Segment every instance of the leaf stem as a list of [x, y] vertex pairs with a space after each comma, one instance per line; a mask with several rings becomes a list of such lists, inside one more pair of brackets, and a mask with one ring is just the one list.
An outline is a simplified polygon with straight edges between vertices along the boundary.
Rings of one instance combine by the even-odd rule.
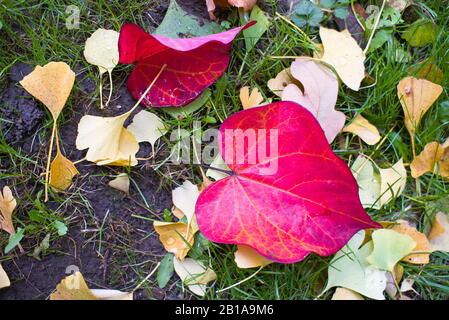
[[112, 96], [113, 88], [112, 71], [110, 70], [108, 70], [109, 80], [110, 84], [110, 88], [107, 102], [105, 103], [105, 107], [107, 107], [108, 106]]
[[233, 175], [235, 173], [231, 170], [226, 170], [213, 167], [212, 167], [209, 165], [204, 164], [200, 164], [200, 167], [207, 169], [210, 169], [215, 170], [219, 172], [221, 172], [229, 175]]
[[141, 102], [146, 96], [151, 89], [162, 73], [163, 71], [167, 66], [165, 63], [161, 68], [160, 70], [151, 83], [136, 103], [128, 112], [130, 114], [136, 109]]
[[48, 200], [48, 187], [49, 183], [50, 165], [51, 159], [53, 146], [53, 142], [55, 137], [56, 131], [56, 120], [53, 120], [53, 124], [51, 136], [50, 140], [50, 144], [48, 154], [46, 167], [45, 178], [45, 193], [44, 202], [47, 202]]
[[381, 8], [377, 17], [371, 33], [369, 39], [365, 48], [363, 52], [364, 52], [365, 55], [369, 49], [371, 43], [375, 33], [378, 25], [380, 21], [380, 19], [386, 3], [386, 0], [383, 0], [383, 2]]
[[223, 289], [217, 290], [217, 293], [220, 293], [226, 291], [239, 285], [249, 280], [254, 277], [262, 270], [264, 266], [261, 266], [258, 270], [248, 277], [234, 284]]

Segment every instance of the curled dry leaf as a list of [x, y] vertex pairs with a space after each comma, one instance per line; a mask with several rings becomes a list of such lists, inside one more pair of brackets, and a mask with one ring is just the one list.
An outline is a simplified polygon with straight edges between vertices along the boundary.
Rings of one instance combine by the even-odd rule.
[[153, 151], [156, 142], [160, 137], [164, 135], [167, 131], [163, 122], [157, 115], [148, 111], [142, 110], [134, 116], [132, 123], [126, 128], [133, 133], [135, 137], [138, 142], [148, 142], [151, 144]]
[[129, 195], [130, 181], [128, 174], [124, 173], [121, 174], [117, 175], [113, 180], [109, 181], [108, 185], [113, 188], [123, 192]]
[[[278, 102], [256, 108], [241, 111], [232, 115], [224, 121], [220, 128], [221, 138], [219, 144], [221, 153], [233, 174], [214, 183], [201, 193], [196, 204], [196, 213], [200, 230], [209, 240], [221, 243], [242, 244], [250, 246], [270, 260], [285, 263], [300, 261], [313, 252], [322, 255], [329, 255], [338, 251], [359, 229], [374, 228], [380, 226], [371, 220], [362, 207], [358, 198], [358, 188], [346, 164], [333, 153], [317, 121], [309, 111], [293, 102]], [[227, 132], [254, 130], [256, 135], [266, 133], [266, 127], [277, 133], [278, 150], [268, 155], [260, 155], [252, 161], [251, 150], [258, 150], [258, 143], [252, 139], [236, 152], [234, 145], [241, 145], [240, 137], [233, 135], [225, 138]], [[264, 139], [258, 138], [259, 143], [266, 143]], [[264, 128], [262, 133], [257, 128]], [[303, 170], [296, 170], [300, 166]]]
[[248, 11], [252, 9], [252, 8], [257, 2], [257, 0], [205, 0], [207, 9], [208, 10], [210, 19], [215, 20], [216, 18], [214, 14], [214, 12], [216, 8], [216, 6], [223, 8], [229, 7], [231, 5], [238, 8], [242, 8], [244, 11]]
[[229, 56], [233, 40], [240, 31], [255, 24], [251, 22], [244, 26], [232, 29], [221, 33], [198, 37], [173, 39], [160, 35], [150, 35], [135, 24], [124, 24], [121, 29], [119, 40], [120, 63], [129, 64], [136, 64], [128, 80], [128, 89], [134, 98], [140, 97], [159, 70], [163, 65], [167, 65], [167, 69], [141, 102], [146, 106], [159, 107], [168, 107], [173, 106], [178, 107], [188, 104], [196, 98], [208, 87], [212, 84], [225, 72], [230, 60]]
[[234, 254], [234, 259], [238, 267], [243, 269], [250, 268], [254, 268], [268, 265], [274, 262], [260, 255], [256, 250], [255, 250], [248, 246], [244, 245], [237, 245], [237, 249]]
[[166, 251], [174, 254], [178, 259], [183, 260], [186, 256], [190, 249], [194, 243], [194, 235], [198, 230], [197, 226], [196, 221], [191, 222], [190, 225], [183, 222], [165, 222], [155, 221], [153, 224], [155, 230], [158, 234], [160, 240], [164, 247]]
[[351, 89], [357, 91], [359, 90], [361, 82], [365, 76], [365, 69], [364, 65], [365, 55], [363, 51], [351, 35], [347, 29], [340, 32], [335, 30], [322, 27], [320, 27], [320, 36], [324, 49], [324, 53], [321, 60], [333, 67], [343, 82]]
[[1, 264], [0, 265], [0, 289], [11, 286], [10, 285], [10, 281], [8, 276], [4, 270]]
[[449, 252], [449, 215], [442, 212], [437, 212], [434, 218], [430, 232], [428, 236], [430, 243], [432, 251], [442, 251]]
[[407, 235], [415, 241], [416, 245], [413, 249], [412, 254], [408, 255], [401, 260], [413, 264], [428, 264], [430, 259], [429, 254], [431, 251], [431, 247], [426, 235], [420, 232], [413, 226], [408, 222], [403, 220], [399, 220], [391, 229], [401, 234]]
[[332, 300], [364, 300], [363, 296], [352, 290], [344, 288], [337, 288], [331, 299]]
[[257, 2], [257, 0], [228, 0], [228, 3], [233, 6], [235, 7], [242, 8], [246, 11], [248, 11], [252, 9], [253, 7]]
[[185, 180], [182, 185], [176, 188], [172, 192], [172, 198], [174, 206], [180, 210], [187, 217], [187, 221], [190, 222], [195, 214], [195, 206], [200, 193], [197, 186], [190, 182], [191, 181]]
[[240, 100], [244, 109], [247, 109], [255, 107], [260, 105], [264, 100], [263, 96], [262, 95], [256, 87], [252, 89], [250, 94], [249, 88], [250, 89], [249, 87], [245, 86], [240, 89]]
[[49, 185], [57, 190], [63, 191], [68, 189], [72, 183], [73, 177], [79, 173], [74, 164], [68, 159], [64, 156], [58, 148], [57, 153], [51, 164], [50, 171]]
[[4, 192], [0, 192], [0, 228], [5, 231], [11, 235], [16, 233], [13, 223], [12, 218], [13, 212], [17, 205], [16, 199], [13, 197], [11, 189], [7, 186], [4, 186], [3, 191]]
[[374, 145], [379, 142], [380, 138], [381, 138], [378, 129], [367, 120], [363, 116], [359, 114], [355, 118], [350, 124], [343, 128], [343, 132], [349, 132], [354, 134], [360, 137], [363, 141], [369, 145]]
[[86, 159], [99, 165], [132, 166], [137, 164], [136, 154], [139, 148], [138, 142], [133, 134], [129, 130], [124, 128], [124, 123], [129, 116], [129, 112], [115, 117], [105, 117], [86, 115], [82, 117], [78, 125], [78, 134], [76, 140], [76, 146], [78, 150], [88, 149], [86, 155]]
[[422, 118], [432, 105], [438, 98], [442, 91], [442, 87], [427, 80], [423, 79], [417, 79], [413, 77], [406, 77], [400, 81], [397, 87], [398, 94], [404, 113], [404, 119], [405, 125], [411, 136], [413, 142], [416, 129], [419, 125]]
[[372, 233], [372, 239], [374, 248], [371, 254], [365, 260], [372, 265], [382, 270], [393, 272], [396, 264], [405, 257], [409, 255], [413, 251], [417, 244], [409, 235], [403, 234], [391, 229], [382, 229], [376, 230]]
[[449, 150], [444, 144], [442, 145], [435, 141], [427, 144], [424, 148], [422, 152], [414, 158], [410, 166], [411, 170], [411, 175], [415, 178], [419, 177], [424, 174], [430, 172], [434, 172], [435, 169], [439, 169], [438, 172], [441, 176], [446, 178], [449, 177]]
[[99, 289], [91, 290], [87, 285], [81, 273], [76, 271], [75, 273], [63, 279], [57, 286], [55, 291], [50, 296], [50, 300], [133, 300], [133, 294], [119, 291], [115, 290], [107, 290]]
[[199, 296], [204, 296], [206, 293], [208, 283], [215, 280], [217, 278], [215, 272], [211, 269], [206, 267], [201, 263], [190, 258], [187, 258], [183, 260], [177, 259], [175, 256], [174, 261], [174, 268], [176, 273], [180, 278], [183, 284], [187, 285], [189, 289], [195, 294]]
[[372, 240], [361, 247], [365, 237], [365, 231], [358, 231], [350, 240], [334, 257], [331, 261], [328, 270], [328, 282], [324, 291], [334, 287], [343, 287], [352, 290], [372, 299], [381, 300], [385, 299], [383, 292], [385, 290], [387, 282], [386, 272], [368, 264], [366, 258], [373, 252], [373, 245]]
[[101, 78], [104, 73], [108, 71], [110, 82], [110, 87], [109, 96], [105, 106], [108, 105], [112, 95], [113, 86], [112, 77], [112, 72], [119, 60], [118, 41], [119, 37], [119, 33], [113, 30], [108, 30], [100, 28], [95, 31], [86, 41], [84, 51], [84, 56], [89, 63], [98, 67], [100, 75], [100, 101], [101, 107], [103, 110], [102, 89], [102, 82]]
[[300, 88], [294, 84], [289, 84], [284, 90], [282, 94], [282, 100], [295, 102], [303, 106], [313, 114], [320, 124], [324, 132], [329, 143], [331, 143], [344, 126], [345, 116], [342, 112], [334, 110], [338, 94], [338, 81], [334, 74], [327, 70], [321, 65], [315, 61], [304, 59], [297, 59], [290, 67], [291, 75], [302, 84], [304, 91], [302, 92]]

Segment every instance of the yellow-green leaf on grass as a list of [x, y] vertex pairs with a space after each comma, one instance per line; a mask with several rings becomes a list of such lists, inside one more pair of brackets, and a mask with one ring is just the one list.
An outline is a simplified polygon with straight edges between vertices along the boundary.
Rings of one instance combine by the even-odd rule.
[[401, 260], [412, 252], [416, 245], [416, 243], [410, 236], [388, 229], [381, 229], [373, 232], [372, 237], [374, 248], [371, 254], [366, 259], [368, 263], [382, 270], [393, 272], [395, 265]]
[[373, 244], [371, 241], [359, 248], [363, 242], [365, 237], [365, 232], [362, 230], [354, 235], [350, 240], [334, 257], [331, 261], [328, 270], [328, 282], [324, 291], [334, 287], [343, 287], [352, 290], [372, 299], [381, 300], [385, 299], [383, 292], [386, 288], [387, 280], [385, 271], [380, 270], [374, 266], [369, 265], [366, 259], [373, 252]]

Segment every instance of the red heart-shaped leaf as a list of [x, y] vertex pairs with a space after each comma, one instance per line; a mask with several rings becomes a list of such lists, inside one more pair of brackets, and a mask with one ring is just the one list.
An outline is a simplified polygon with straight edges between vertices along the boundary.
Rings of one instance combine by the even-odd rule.
[[146, 106], [160, 107], [177, 106], [182, 106], [192, 101], [205, 89], [215, 82], [224, 72], [229, 64], [232, 41], [240, 31], [253, 25], [256, 22], [250, 22], [244, 26], [232, 29], [228, 31], [201, 37], [172, 39], [161, 35], [150, 35], [135, 24], [124, 24], [120, 30], [119, 43], [120, 63], [127, 64], [136, 64], [128, 80], [128, 89], [135, 99], [139, 99], [165, 63], [166, 68], [142, 102]]
[[381, 227], [378, 223], [373, 222], [364, 210], [359, 200], [357, 184], [345, 162], [333, 153], [319, 124], [311, 113], [301, 106], [292, 102], [279, 102], [238, 112], [224, 121], [220, 128], [220, 149], [224, 159], [233, 172], [231, 176], [213, 183], [201, 193], [196, 205], [196, 215], [201, 232], [213, 242], [250, 245], [262, 255], [274, 261], [288, 263], [299, 261], [312, 252], [325, 256], [337, 252], [360, 229]]

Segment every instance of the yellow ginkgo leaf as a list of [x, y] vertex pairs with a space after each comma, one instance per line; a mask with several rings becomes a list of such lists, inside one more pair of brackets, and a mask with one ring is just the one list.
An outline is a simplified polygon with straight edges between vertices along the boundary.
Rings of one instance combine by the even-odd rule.
[[423, 79], [417, 79], [413, 77], [406, 77], [400, 81], [397, 87], [398, 94], [404, 113], [404, 117], [405, 125], [413, 140], [416, 129], [419, 125], [422, 118], [442, 92], [442, 87], [427, 80]]
[[164, 124], [158, 116], [151, 112], [144, 110], [142, 110], [134, 116], [132, 123], [126, 128], [133, 133], [136, 138], [138, 142], [148, 142], [151, 144], [154, 154], [154, 146], [157, 140], [167, 132]]
[[11, 286], [10, 285], [10, 281], [8, 276], [4, 270], [1, 264], [0, 265], [0, 289]]
[[299, 80], [298, 82], [295, 78], [293, 78], [290, 72], [290, 68], [287, 68], [279, 72], [275, 78], [270, 79], [267, 83], [268, 88], [276, 95], [279, 97], [282, 97], [282, 93], [285, 88], [286, 87], [290, 84], [293, 83], [298, 85]]
[[88, 149], [86, 159], [101, 165], [133, 166], [137, 164], [137, 160], [135, 156], [139, 148], [138, 142], [132, 133], [125, 129], [123, 125], [129, 114], [127, 113], [114, 117], [103, 117], [87, 115], [82, 117], [78, 125], [78, 135], [76, 141], [76, 146], [78, 150]]
[[107, 71], [109, 75], [110, 85], [109, 96], [105, 106], [108, 105], [112, 95], [113, 86], [112, 77], [112, 72], [119, 60], [119, 52], [118, 45], [119, 33], [113, 30], [100, 29], [98, 29], [87, 39], [85, 44], [84, 55], [87, 61], [91, 64], [98, 66], [100, 75], [100, 100], [101, 108], [103, 108], [102, 91], [102, 75]]
[[391, 200], [399, 196], [403, 191], [405, 187], [407, 180], [407, 173], [402, 158], [391, 167], [384, 169], [379, 169], [380, 174], [381, 178], [381, 187], [380, 192], [381, 196], [380, 201], [380, 205], [382, 206], [387, 203]]
[[172, 198], [174, 206], [180, 210], [186, 217], [188, 222], [190, 222], [194, 216], [195, 212], [195, 205], [200, 193], [197, 186], [190, 182], [191, 181], [185, 180], [182, 185], [176, 188], [172, 192]]
[[274, 262], [260, 255], [257, 251], [250, 247], [245, 245], [237, 245], [237, 249], [234, 254], [235, 258], [234, 259], [238, 267], [243, 269], [250, 268], [254, 268], [268, 265]]
[[82, 117], [78, 125], [78, 134], [76, 140], [76, 146], [78, 150], [88, 149], [86, 156], [87, 160], [94, 162], [98, 165], [133, 166], [137, 164], [136, 154], [139, 148], [139, 145], [135, 136], [129, 130], [124, 128], [124, 123], [129, 116], [138, 106], [142, 100], [150, 90], [167, 65], [163, 65], [158, 73], [151, 83], [141, 96], [134, 106], [128, 111], [121, 115], [113, 117], [103, 117], [87, 115]]
[[433, 221], [431, 230], [428, 236], [430, 243], [432, 251], [442, 251], [449, 252], [449, 215], [442, 212], [438, 212], [435, 216]]
[[17, 204], [16, 199], [13, 197], [11, 189], [7, 186], [4, 186], [3, 191], [4, 192], [0, 192], [0, 229], [5, 231], [12, 235], [16, 233], [12, 220], [12, 214]]
[[63, 279], [57, 286], [55, 291], [50, 296], [50, 300], [132, 300], [132, 293], [128, 293], [115, 290], [104, 290], [100, 289], [92, 290], [88, 287], [81, 273], [76, 271], [75, 273]]
[[208, 283], [216, 279], [216, 274], [210, 268], [206, 268], [203, 264], [190, 258], [188, 258], [181, 260], [175, 257], [174, 260], [174, 269], [176, 273], [180, 278], [183, 283], [188, 286], [189, 290], [190, 290], [197, 295], [204, 296], [206, 292]]
[[29, 74], [22, 79], [20, 83], [28, 92], [43, 103], [50, 111], [55, 121], [56, 121], [64, 106], [69, 96], [75, 81], [75, 74], [65, 62], [50, 62], [43, 67], [38, 66]]
[[108, 30], [100, 28], [95, 31], [86, 41], [84, 51], [84, 55], [87, 61], [91, 64], [98, 66], [101, 75], [106, 72], [111, 72], [115, 67], [119, 61], [119, 52], [118, 45], [119, 33], [113, 30]]
[[343, 128], [343, 132], [349, 132], [354, 134], [360, 137], [363, 141], [369, 145], [375, 145], [381, 139], [378, 129], [367, 120], [363, 116], [359, 114], [355, 118], [350, 124]]
[[399, 233], [407, 235], [413, 239], [417, 243], [413, 250], [412, 254], [408, 255], [401, 260], [413, 264], [425, 264], [429, 263], [429, 254], [431, 250], [430, 244], [428, 238], [424, 234], [420, 232], [408, 222], [403, 220], [399, 220], [391, 229]]
[[258, 106], [262, 103], [264, 99], [263, 97], [257, 88], [253, 88], [250, 94], [249, 87], [245, 86], [240, 89], [240, 98], [243, 108], [243, 109], [247, 109], [252, 108], [256, 106]]
[[321, 60], [333, 67], [341, 79], [347, 86], [353, 90], [358, 91], [360, 87], [361, 82], [365, 76], [365, 69], [364, 65], [365, 55], [363, 51], [347, 29], [340, 32], [335, 30], [322, 27], [320, 27], [319, 33], [324, 49], [324, 53]]
[[434, 141], [427, 144], [424, 148], [422, 152], [414, 158], [410, 165], [412, 177], [416, 178], [428, 172], [432, 172], [434, 170], [436, 162], [440, 161], [443, 156], [444, 150], [442, 146], [437, 142]]
[[191, 247], [194, 243], [194, 236], [198, 229], [196, 223], [189, 225], [183, 222], [167, 222], [155, 221], [153, 224], [155, 231], [159, 234], [159, 239], [163, 245], [167, 252], [173, 253], [177, 258], [181, 260], [185, 258]]
[[50, 186], [58, 190], [64, 191], [68, 189], [72, 182], [73, 177], [79, 173], [75, 166], [70, 160], [63, 156], [58, 148], [56, 156], [53, 160], [51, 164], [50, 173], [50, 178], [49, 182]]
[[124, 173], [123, 173], [121, 174], [120, 174], [115, 178], [113, 180], [109, 181], [108, 185], [111, 187], [121, 191], [127, 194], [129, 194], [130, 180], [128, 174]]
[[358, 293], [349, 289], [343, 288], [337, 288], [331, 299], [332, 300], [364, 300], [363, 296], [362, 296]]

